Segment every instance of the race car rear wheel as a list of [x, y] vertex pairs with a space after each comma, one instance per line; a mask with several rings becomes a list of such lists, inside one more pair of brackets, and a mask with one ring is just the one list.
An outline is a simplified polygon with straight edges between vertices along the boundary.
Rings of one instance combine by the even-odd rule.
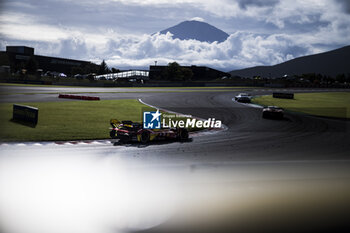
[[149, 142], [150, 138], [150, 133], [146, 131], [145, 131], [141, 133], [141, 135], [140, 139], [141, 143], [145, 143]]
[[264, 118], [268, 118], [268, 113], [267, 112], [263, 112], [262, 117]]
[[180, 129], [179, 134], [179, 139], [182, 140], [187, 140], [189, 137], [188, 130], [183, 128], [184, 129]]

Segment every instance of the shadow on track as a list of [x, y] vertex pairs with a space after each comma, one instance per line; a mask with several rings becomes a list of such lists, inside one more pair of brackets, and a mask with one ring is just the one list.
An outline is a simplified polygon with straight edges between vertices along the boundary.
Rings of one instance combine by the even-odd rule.
[[265, 117], [261, 118], [265, 120], [276, 121], [282, 121], [291, 122], [293, 121], [289, 118], [285, 116], [283, 118], [271, 117], [266, 117], [264, 118]]
[[112, 142], [114, 146], [135, 147], [133, 148], [145, 148], [149, 146], [159, 145], [163, 145], [170, 144], [175, 142], [184, 143], [188, 143], [194, 141], [192, 140], [194, 139], [190, 138], [186, 140], [180, 140], [182, 141], [176, 140], [172, 140], [170, 139], [166, 140], [162, 140], [152, 141], [147, 143], [133, 142], [125, 142], [118, 140], [114, 142]]

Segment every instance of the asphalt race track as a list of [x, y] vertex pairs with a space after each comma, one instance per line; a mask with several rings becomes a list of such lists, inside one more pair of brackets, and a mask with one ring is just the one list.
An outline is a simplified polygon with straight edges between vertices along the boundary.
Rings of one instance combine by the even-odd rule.
[[[227, 130], [209, 133], [201, 136], [195, 136], [191, 142], [181, 143], [177, 142], [171, 143], [162, 142], [143, 146], [131, 144], [127, 145], [108, 146], [100, 149], [121, 154], [134, 155], [152, 159], [156, 158], [163, 159], [182, 159], [201, 162], [210, 161], [273, 160], [348, 159], [350, 150], [349, 135], [349, 121], [322, 118], [293, 113], [286, 113], [284, 120], [271, 120], [262, 118], [261, 109], [232, 101], [233, 97], [241, 92], [247, 92], [253, 95], [264, 95], [273, 93], [274, 89], [222, 89], [218, 88], [202, 89], [155, 89], [149, 88], [145, 89], [95, 88], [63, 88], [18, 87], [14, 86], [8, 87], [3, 86], [1, 90], [11, 94], [1, 96], [1, 102], [69, 101], [71, 100], [57, 98], [57, 93], [69, 92], [90, 93], [86, 95], [98, 96], [102, 99], [139, 99], [151, 105], [170, 110], [206, 119], [211, 118], [219, 119], [227, 126]], [[283, 89], [277, 91], [302, 92], [339, 91], [335, 89], [326, 90], [295, 89], [291, 90]], [[25, 93], [41, 93], [45, 94], [22, 94]], [[56, 94], [46, 94], [51, 92]]]

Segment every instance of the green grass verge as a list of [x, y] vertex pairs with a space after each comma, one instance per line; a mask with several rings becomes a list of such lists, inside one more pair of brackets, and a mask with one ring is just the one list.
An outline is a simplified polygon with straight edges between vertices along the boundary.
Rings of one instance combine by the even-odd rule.
[[[0, 120], [1, 124], [0, 141], [57, 141], [78, 140], [101, 139], [109, 138], [110, 125], [109, 123], [111, 119], [126, 120], [130, 120], [136, 122], [142, 122], [142, 115], [143, 111], [155, 111], [155, 109], [142, 104], [136, 100], [125, 99], [125, 100], [80, 101], [54, 102], [24, 103], [20, 104], [39, 108], [39, 120], [37, 126], [33, 128], [20, 124], [11, 121], [13, 108], [13, 103], [4, 103], [0, 104]], [[174, 117], [173, 120], [186, 120], [186, 117]], [[197, 131], [202, 129], [194, 128], [189, 128], [188, 131]]]
[[350, 118], [350, 92], [328, 92], [326, 93], [298, 93], [294, 95], [294, 99], [285, 99], [273, 98], [271, 95], [267, 96], [255, 97], [252, 101], [257, 104], [266, 106], [269, 105], [275, 105], [291, 111], [300, 112], [312, 115], [329, 117], [342, 118]]
[[9, 120], [12, 118], [12, 109], [13, 105], [8, 103], [0, 104], [0, 120], [1, 124], [0, 141], [49, 141], [68, 140], [101, 139], [109, 138], [110, 119], [141, 121], [142, 113], [143, 110], [151, 110], [153, 109], [140, 103], [136, 100], [103, 100], [101, 101], [77, 101], [57, 102], [23, 103], [23, 105], [28, 105], [39, 108], [39, 120], [38, 125], [34, 128], [15, 123]]

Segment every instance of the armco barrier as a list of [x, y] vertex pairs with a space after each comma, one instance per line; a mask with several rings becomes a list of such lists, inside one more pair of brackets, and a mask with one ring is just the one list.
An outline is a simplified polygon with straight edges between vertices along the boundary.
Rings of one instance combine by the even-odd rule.
[[26, 125], [34, 127], [37, 125], [38, 121], [38, 108], [33, 107], [29, 106], [20, 105], [14, 104], [13, 107], [13, 114], [12, 121]]
[[279, 98], [290, 99], [294, 99], [294, 93], [280, 93], [274, 92], [273, 94], [273, 98]]
[[74, 95], [66, 94], [59, 94], [58, 98], [65, 98], [72, 99], [87, 100], [100, 100], [100, 98], [99, 97], [87, 96]]

